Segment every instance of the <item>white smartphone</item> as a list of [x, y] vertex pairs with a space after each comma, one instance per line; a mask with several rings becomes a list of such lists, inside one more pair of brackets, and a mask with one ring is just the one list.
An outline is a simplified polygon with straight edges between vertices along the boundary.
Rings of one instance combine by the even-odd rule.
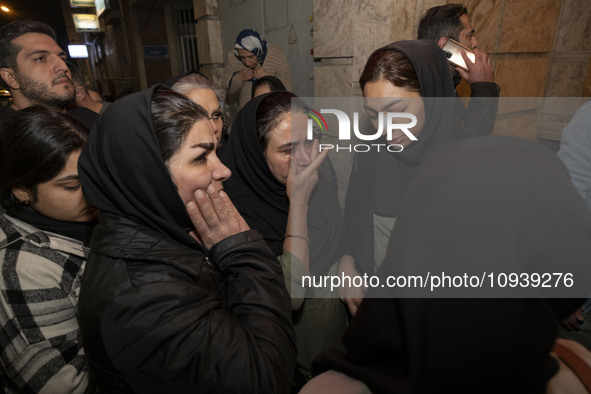
[[462, 49], [473, 63], [475, 60], [475, 56], [473, 52], [468, 48], [464, 46], [458, 42], [450, 38], [448, 38], [446, 43], [443, 48], [443, 50], [450, 63], [451, 63], [455, 66], [468, 70], [468, 68], [461, 54]]

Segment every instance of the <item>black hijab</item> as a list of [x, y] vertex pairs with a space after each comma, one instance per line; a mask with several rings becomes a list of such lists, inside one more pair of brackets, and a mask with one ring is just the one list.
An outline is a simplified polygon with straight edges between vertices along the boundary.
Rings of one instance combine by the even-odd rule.
[[[285, 186], [274, 177], [267, 163], [257, 137], [256, 122], [257, 109], [264, 98], [275, 93], [271, 92], [251, 99], [238, 113], [228, 140], [223, 152], [222, 161], [232, 172], [232, 176], [224, 182], [224, 188], [241, 214], [250, 226], [261, 233], [276, 255], [282, 254], [289, 210], [289, 201]], [[327, 157], [318, 170], [319, 180], [310, 197], [308, 213], [308, 235], [310, 239], [310, 272], [315, 273], [326, 273], [331, 265], [339, 259], [342, 254], [341, 242], [342, 216], [337, 195], [336, 175]]]
[[377, 171], [374, 176], [376, 177], [374, 211], [383, 216], [396, 217], [401, 202], [405, 191], [416, 175], [419, 165], [432, 151], [440, 146], [452, 141], [453, 133], [452, 125], [453, 117], [449, 108], [453, 108], [451, 98], [448, 102], [442, 101], [442, 97], [455, 97], [455, 92], [448, 62], [442, 50], [432, 40], [413, 40], [396, 42], [379, 49], [375, 53], [387, 50], [397, 50], [409, 59], [416, 71], [419, 81], [420, 93], [423, 98], [425, 109], [425, 123], [416, 141], [399, 153], [379, 154], [376, 159]]
[[388, 50], [397, 50], [409, 59], [417, 74], [426, 117], [424, 125], [416, 141], [399, 153], [381, 152], [359, 153], [355, 158], [346, 197], [345, 215], [348, 249], [346, 253], [355, 257], [358, 269], [362, 272], [374, 272], [373, 235], [373, 213], [383, 216], [397, 217], [404, 194], [416, 175], [422, 161], [438, 148], [452, 141], [453, 135], [453, 113], [455, 92], [448, 62], [442, 50], [433, 42], [429, 40], [398, 41], [377, 50], [371, 55]]
[[[446, 146], [424, 163], [404, 199], [379, 276], [402, 275], [412, 266], [415, 274], [450, 272], [459, 267], [484, 272], [579, 272], [581, 278], [591, 258], [591, 216], [580, 196], [573, 187], [563, 165], [550, 151], [530, 141], [509, 137], [475, 137]], [[381, 288], [370, 288], [345, 336], [346, 354], [328, 353], [318, 360], [317, 371], [334, 368], [366, 382], [374, 393], [410, 392], [417, 393], [509, 393], [545, 393], [546, 384], [558, 367], [549, 354], [556, 336], [558, 321], [573, 311], [582, 300], [531, 298], [510, 299], [392, 298], [393, 293]]]
[[130, 219], [166, 235], [183, 244], [196, 248], [203, 247], [188, 234], [193, 226], [162, 157], [151, 119], [151, 97], [155, 91], [167, 87], [156, 85], [150, 89], [129, 95], [113, 103], [108, 111], [99, 118], [79, 159], [79, 174], [85, 197], [89, 203], [103, 211]]

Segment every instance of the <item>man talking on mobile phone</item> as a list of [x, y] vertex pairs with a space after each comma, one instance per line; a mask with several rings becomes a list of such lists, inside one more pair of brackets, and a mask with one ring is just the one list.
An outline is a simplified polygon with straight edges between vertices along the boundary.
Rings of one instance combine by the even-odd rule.
[[419, 23], [417, 38], [435, 41], [442, 49], [450, 37], [473, 51], [475, 56], [474, 62], [470, 61], [467, 56], [463, 54], [468, 70], [450, 65], [455, 86], [457, 86], [463, 77], [471, 86], [471, 100], [467, 108], [462, 115], [462, 124], [458, 129], [457, 137], [461, 138], [467, 136], [490, 135], [493, 129], [497, 111], [500, 88], [494, 81], [494, 75], [491, 62], [486, 53], [479, 51], [474, 29], [471, 23], [466, 6], [459, 4], [448, 4], [431, 8], [424, 14]]

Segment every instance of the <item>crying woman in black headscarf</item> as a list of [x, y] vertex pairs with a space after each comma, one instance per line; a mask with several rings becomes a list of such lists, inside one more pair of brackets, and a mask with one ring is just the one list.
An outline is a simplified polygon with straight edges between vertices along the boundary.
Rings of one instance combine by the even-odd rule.
[[305, 376], [310, 376], [310, 367], [312, 359], [323, 350], [332, 347], [340, 347], [341, 337], [347, 325], [346, 309], [339, 299], [316, 288], [303, 288], [303, 276], [335, 274], [343, 250], [341, 245], [342, 215], [337, 195], [336, 177], [325, 150], [319, 154], [317, 143], [307, 138], [307, 111], [304, 103], [292, 93], [277, 91], [252, 99], [238, 114], [221, 160], [233, 171], [233, 177], [224, 182], [224, 187], [251, 228], [259, 230], [278, 257], [283, 269], [287, 287], [292, 297], [293, 320], [295, 324], [299, 371]]
[[217, 140], [206, 111], [183, 95], [157, 86], [121, 99], [99, 120], [79, 161], [80, 177], [87, 199], [102, 211], [91, 241], [91, 249], [79, 302], [79, 320], [87, 358], [101, 390], [107, 392], [173, 393], [218, 392], [288, 393], [295, 365], [295, 350], [288, 295], [278, 262], [259, 233], [250, 229], [220, 186], [232, 174], [216, 157]]

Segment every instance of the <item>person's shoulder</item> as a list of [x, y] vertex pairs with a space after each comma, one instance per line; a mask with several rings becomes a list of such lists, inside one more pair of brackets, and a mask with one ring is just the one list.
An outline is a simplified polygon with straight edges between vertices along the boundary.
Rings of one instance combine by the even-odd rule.
[[99, 114], [89, 109], [84, 107], [77, 106], [67, 110], [67, 114], [79, 122], [83, 125], [90, 131], [95, 122], [98, 118]]

